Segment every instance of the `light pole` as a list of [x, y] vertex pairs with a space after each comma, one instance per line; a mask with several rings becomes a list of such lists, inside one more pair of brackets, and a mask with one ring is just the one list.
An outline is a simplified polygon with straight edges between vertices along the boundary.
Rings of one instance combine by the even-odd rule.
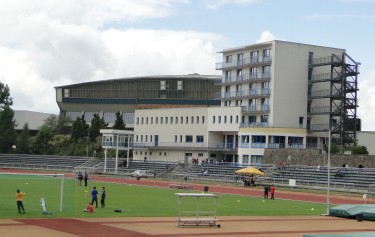
[[330, 197], [330, 166], [330, 161], [331, 139], [331, 130], [329, 130], [328, 133], [328, 150], [327, 167], [327, 201], [326, 208], [327, 206], [327, 211], [326, 215], [329, 215]]

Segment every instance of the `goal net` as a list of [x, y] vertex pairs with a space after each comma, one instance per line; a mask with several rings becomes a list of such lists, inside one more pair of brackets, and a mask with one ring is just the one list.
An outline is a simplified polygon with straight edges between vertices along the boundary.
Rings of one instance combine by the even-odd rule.
[[[16, 210], [15, 200], [16, 191], [17, 189], [26, 194], [23, 201], [27, 213], [38, 212], [45, 210], [52, 212], [63, 211], [64, 205], [64, 174], [40, 174], [18, 173], [0, 173], [0, 185], [1, 189], [0, 196], [0, 209], [5, 212], [14, 213]], [[44, 209], [42, 204], [46, 204]]]

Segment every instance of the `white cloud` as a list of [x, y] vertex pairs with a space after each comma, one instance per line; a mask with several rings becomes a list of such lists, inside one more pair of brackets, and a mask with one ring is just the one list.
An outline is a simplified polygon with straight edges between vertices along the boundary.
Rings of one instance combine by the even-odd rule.
[[258, 43], [270, 41], [275, 40], [275, 38], [273, 34], [271, 32], [267, 31], [263, 31], [260, 36], [260, 38], [256, 40], [256, 43]]
[[221, 7], [225, 5], [231, 4], [238, 5], [250, 5], [255, 4], [259, 2], [259, 0], [205, 0], [204, 3], [206, 8], [212, 10], [216, 10]]
[[103, 33], [103, 39], [108, 49], [113, 56], [116, 63], [112, 77], [120, 77], [126, 75], [130, 76], [156, 74], [186, 74], [191, 73], [210, 74], [217, 73], [214, 68], [215, 62], [215, 51], [212, 42], [220, 39], [220, 36], [213, 34], [188, 31], [149, 30], [131, 29], [126, 31], [110, 30]]
[[363, 75], [364, 78], [362, 82], [360, 82], [358, 86], [359, 88], [358, 96], [359, 102], [358, 115], [360, 119], [361, 117], [362, 123], [362, 128], [364, 128], [368, 131], [375, 131], [375, 125], [373, 120], [373, 116], [375, 113], [375, 68], [373, 68], [368, 75]]
[[180, 74], [195, 73], [208, 74], [219, 73], [214, 70], [216, 52], [214, 48], [214, 42], [221, 40], [221, 36], [204, 32], [161, 30], [133, 29], [118, 30], [102, 27], [114, 21], [121, 20], [133, 21], [148, 18], [164, 17], [173, 13], [173, 3], [186, 3], [188, 0], [141, 0], [137, 1], [127, 0], [87, 0], [77, 1], [73, 0], [59, 1], [38, 0], [34, 1], [4, 0], [0, 6], [0, 28], [3, 32], [0, 36], [0, 81], [9, 85], [14, 102], [13, 108], [37, 111], [58, 113], [58, 109], [55, 99], [54, 87], [67, 84], [121, 77], [163, 74]]

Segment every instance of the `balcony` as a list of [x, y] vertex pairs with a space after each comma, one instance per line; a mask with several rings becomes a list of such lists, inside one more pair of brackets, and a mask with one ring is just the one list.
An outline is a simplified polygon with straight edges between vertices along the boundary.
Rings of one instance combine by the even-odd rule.
[[290, 148], [293, 149], [304, 149], [306, 148], [305, 144], [301, 143], [293, 143], [289, 144], [279, 143], [268, 143], [268, 144], [267, 148], [274, 149]]
[[258, 105], [242, 106], [241, 109], [242, 113], [250, 114], [253, 113], [269, 113], [270, 111], [270, 105], [266, 104], [264, 105]]
[[265, 148], [266, 147], [266, 143], [251, 143], [251, 148]]
[[226, 85], [237, 84], [241, 84], [245, 82], [269, 82], [271, 79], [271, 73], [269, 72], [265, 72], [267, 73], [256, 73], [248, 74], [250, 73], [245, 73], [241, 75], [233, 76], [223, 76], [223, 77], [222, 81], [216, 82], [215, 80], [215, 84], [218, 85]]
[[266, 65], [270, 65], [272, 62], [272, 57], [270, 56], [265, 56], [261, 59], [261, 61], [259, 57], [247, 58], [245, 58], [241, 60], [234, 60], [226, 62], [222, 62], [216, 63], [216, 70], [220, 70], [234, 68], [241, 68], [251, 66]]
[[157, 142], [159, 143], [153, 142], [136, 142], [131, 144], [131, 148], [136, 149], [143, 150], [147, 149], [148, 150], [163, 150], [167, 149], [176, 150], [197, 150], [208, 151], [212, 150], [213, 151], [217, 150], [224, 151], [233, 151], [238, 149], [238, 144], [234, 143], [214, 143], [198, 142], [200, 143], [194, 142], [184, 142], [180, 143], [176, 142]]
[[246, 98], [252, 98], [265, 97], [269, 97], [270, 95], [270, 88], [260, 88], [256, 89], [253, 89], [238, 91], [223, 92], [222, 94], [222, 98], [220, 99], [227, 99]]
[[251, 122], [249, 123], [241, 123], [241, 128], [266, 128], [271, 127], [271, 123], [267, 122]]

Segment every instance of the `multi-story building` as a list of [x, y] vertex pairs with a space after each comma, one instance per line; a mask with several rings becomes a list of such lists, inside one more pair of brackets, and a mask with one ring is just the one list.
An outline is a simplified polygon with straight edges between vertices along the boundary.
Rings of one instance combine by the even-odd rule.
[[[204, 108], [196, 110], [136, 110], [135, 139], [140, 153], [135, 152], [136, 155], [154, 155], [153, 150], [157, 149], [159, 155], [167, 158], [194, 157], [213, 158], [229, 162], [248, 163], [261, 163], [265, 149], [281, 148], [300, 149], [310, 148], [321, 149], [326, 141], [329, 130], [333, 142], [340, 145], [351, 144], [356, 138], [356, 132], [359, 128], [357, 116], [357, 87], [358, 63], [348, 56], [344, 49], [333, 48], [273, 40], [269, 42], [223, 50], [223, 62], [216, 64], [216, 69], [222, 70], [221, 91], [220, 96], [221, 108]], [[205, 118], [206, 124], [196, 124], [192, 122], [201, 115]], [[163, 145], [166, 142], [174, 145]]]
[[357, 87], [358, 63], [349, 57], [343, 49], [325, 47], [274, 40], [273, 41], [235, 48], [223, 50], [223, 62], [217, 63], [216, 68], [222, 71], [221, 98], [223, 107], [240, 106], [242, 111], [241, 124], [239, 131], [239, 152], [240, 162], [257, 162], [264, 152], [264, 148], [320, 148], [325, 141], [327, 132], [331, 131], [332, 141], [341, 145], [351, 144], [355, 140], [358, 121], [356, 113], [357, 105]]
[[357, 79], [359, 63], [355, 61], [342, 49], [274, 40], [267, 42], [223, 50], [222, 55], [223, 61], [216, 64], [216, 69], [222, 71], [222, 76], [204, 76], [197, 74], [174, 76], [154, 76], [126, 78], [83, 83], [56, 87], [56, 99], [62, 113], [74, 119], [84, 113], [86, 121], [90, 122], [94, 113], [99, 113], [109, 123], [114, 122], [116, 111], [122, 111], [128, 128], [134, 128], [134, 159], [146, 157], [151, 159], [178, 160], [189, 158], [207, 159], [248, 164], [261, 162], [265, 149], [283, 148], [288, 149], [321, 149], [327, 140], [327, 136], [331, 133], [331, 141], [340, 145], [350, 145], [356, 138], [356, 131], [360, 129], [357, 114]]

